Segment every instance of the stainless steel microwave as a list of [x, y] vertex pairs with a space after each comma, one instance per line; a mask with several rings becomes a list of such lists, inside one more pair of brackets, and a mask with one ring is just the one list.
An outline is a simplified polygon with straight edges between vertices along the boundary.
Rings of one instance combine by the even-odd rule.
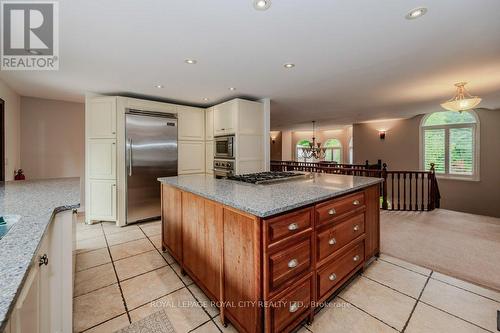
[[216, 136], [214, 139], [215, 143], [214, 152], [214, 157], [217, 158], [235, 158], [235, 150], [234, 152], [235, 144], [235, 136], [233, 135], [226, 135], [224, 136]]

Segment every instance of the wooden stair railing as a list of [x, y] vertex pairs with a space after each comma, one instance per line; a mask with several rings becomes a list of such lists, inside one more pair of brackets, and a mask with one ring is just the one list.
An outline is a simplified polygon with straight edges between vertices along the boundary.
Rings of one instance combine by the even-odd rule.
[[367, 160], [365, 164], [348, 164], [322, 163], [287, 161], [271, 161], [271, 170], [276, 171], [300, 171], [349, 175], [381, 178], [384, 180], [381, 184], [380, 192], [381, 198], [381, 209], [385, 210], [402, 211], [429, 211], [440, 207], [440, 193], [433, 163], [429, 171], [409, 171], [387, 170], [387, 165], [379, 160], [377, 164], [370, 165]]

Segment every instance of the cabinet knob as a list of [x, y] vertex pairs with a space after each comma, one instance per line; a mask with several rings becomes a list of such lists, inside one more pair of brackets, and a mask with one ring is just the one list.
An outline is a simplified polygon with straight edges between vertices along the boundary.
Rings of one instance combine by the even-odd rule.
[[115, 133], [117, 132], [112, 132], [113, 135], [117, 134]]
[[43, 254], [45, 255], [40, 256], [39, 261], [39, 266], [46, 265], [48, 265], [48, 258], [47, 254]]
[[355, 225], [353, 228], [354, 231], [359, 231], [360, 228], [359, 225]]
[[298, 229], [299, 227], [297, 223], [292, 223], [288, 226], [288, 230], [290, 231], [294, 231]]
[[353, 261], [356, 262], [360, 260], [360, 256], [359, 255], [355, 255], [357, 256], [353, 257]]
[[335, 238], [331, 238], [331, 240], [330, 238], [328, 242], [329, 244], [330, 245], [335, 245], [336, 243], [336, 239]]
[[289, 307], [289, 312], [292, 313], [296, 312], [297, 311], [299, 307], [297, 302], [291, 302], [290, 306]]
[[354, 206], [358, 206], [360, 204], [359, 200], [354, 200], [353, 203]]
[[336, 214], [336, 210], [333, 208], [329, 210], [328, 213], [330, 215], [335, 215]]
[[288, 266], [289, 268], [293, 268], [297, 267], [298, 263], [298, 260], [297, 259], [293, 259], [288, 262]]
[[337, 277], [335, 273], [331, 273], [333, 274], [329, 275], [329, 280], [332, 281], [336, 280]]

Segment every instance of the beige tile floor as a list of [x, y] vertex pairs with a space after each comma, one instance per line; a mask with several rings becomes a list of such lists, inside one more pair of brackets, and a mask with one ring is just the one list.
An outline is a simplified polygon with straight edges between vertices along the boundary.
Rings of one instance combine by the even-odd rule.
[[[232, 326], [225, 328], [220, 324], [218, 310], [189, 277], [180, 275], [180, 268], [169, 254], [161, 252], [161, 224], [157, 221], [121, 228], [109, 223], [86, 225], [80, 222], [77, 226], [77, 272], [75, 281], [74, 314], [75, 332], [107, 333], [115, 331], [147, 316], [160, 308], [165, 308], [177, 332], [209, 333], [214, 332], [236, 332]], [[483, 288], [383, 254], [317, 313], [312, 325], [301, 326], [298, 332], [405, 332], [414, 333], [437, 332], [496, 332], [496, 311], [500, 309], [500, 292]]]

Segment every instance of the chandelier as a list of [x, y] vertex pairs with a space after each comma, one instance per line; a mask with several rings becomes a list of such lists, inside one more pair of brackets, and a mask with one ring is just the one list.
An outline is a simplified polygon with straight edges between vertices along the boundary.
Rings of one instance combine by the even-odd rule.
[[481, 102], [481, 98], [474, 96], [470, 95], [465, 89], [466, 82], [460, 82], [455, 84], [457, 91], [455, 96], [449, 100], [440, 105], [445, 109], [451, 111], [461, 112], [467, 110], [473, 109]]
[[324, 159], [326, 152], [326, 148], [322, 148], [320, 142], [316, 143], [315, 132], [315, 121], [312, 121], [313, 127], [313, 133], [312, 142], [309, 142], [309, 147], [304, 147], [300, 148], [302, 153], [302, 156], [307, 159], [312, 159], [310, 158], [319, 159]]

